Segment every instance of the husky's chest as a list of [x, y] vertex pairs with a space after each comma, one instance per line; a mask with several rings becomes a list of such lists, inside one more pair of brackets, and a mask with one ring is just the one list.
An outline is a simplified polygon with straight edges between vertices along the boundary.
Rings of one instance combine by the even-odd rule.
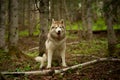
[[61, 51], [65, 49], [66, 48], [66, 44], [65, 40], [58, 41], [50, 40], [48, 39], [46, 42], [46, 49], [48, 50], [52, 50], [53, 54], [59, 54], [60, 52]]

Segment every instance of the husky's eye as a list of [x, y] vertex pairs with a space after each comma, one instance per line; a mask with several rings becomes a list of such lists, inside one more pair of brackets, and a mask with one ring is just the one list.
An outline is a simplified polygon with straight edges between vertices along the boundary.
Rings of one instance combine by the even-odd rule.
[[65, 28], [62, 26], [60, 26], [60, 28]]
[[53, 29], [56, 27], [53, 27], [55, 26], [51, 27]]

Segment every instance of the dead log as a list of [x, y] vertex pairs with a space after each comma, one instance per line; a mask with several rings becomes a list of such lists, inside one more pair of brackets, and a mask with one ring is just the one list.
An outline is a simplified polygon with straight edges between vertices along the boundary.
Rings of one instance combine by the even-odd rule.
[[51, 72], [53, 71], [51, 70], [42, 70], [38, 71], [33, 71], [21, 72], [1, 72], [1, 74], [6, 75], [32, 75], [30, 74], [38, 75], [38, 74], [42, 75], [46, 75], [50, 73]]
[[84, 54], [70, 54], [74, 57], [90, 57], [94, 58], [99, 59], [100, 57], [92, 55]]
[[77, 68], [81, 67], [81, 68], [86, 66], [89, 65], [99, 62], [106, 61], [120, 61], [120, 59], [114, 58], [101, 58], [94, 60], [90, 61], [80, 64], [79, 64], [69, 67], [58, 70], [50, 70], [52, 69], [46, 70], [34, 71], [20, 72], [1, 72], [1, 74], [6, 75], [32, 75], [30, 74], [39, 75], [37, 74], [42, 75], [48, 75], [57, 74], [65, 72], [69, 70], [73, 70]]

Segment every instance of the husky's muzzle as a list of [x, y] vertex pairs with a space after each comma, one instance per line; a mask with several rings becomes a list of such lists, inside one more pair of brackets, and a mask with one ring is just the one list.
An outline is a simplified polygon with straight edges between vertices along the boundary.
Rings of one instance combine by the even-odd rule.
[[56, 32], [59, 36], [60, 35], [62, 30], [61, 29], [60, 27], [57, 27]]

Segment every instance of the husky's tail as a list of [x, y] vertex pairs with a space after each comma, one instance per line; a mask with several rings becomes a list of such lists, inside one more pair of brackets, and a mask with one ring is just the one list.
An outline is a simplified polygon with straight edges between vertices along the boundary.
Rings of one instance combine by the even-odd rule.
[[39, 57], [35, 57], [35, 59], [36, 61], [41, 63], [40, 68], [44, 68], [43, 67], [47, 59], [46, 53], [45, 55], [44, 53], [42, 57], [37, 56]]

